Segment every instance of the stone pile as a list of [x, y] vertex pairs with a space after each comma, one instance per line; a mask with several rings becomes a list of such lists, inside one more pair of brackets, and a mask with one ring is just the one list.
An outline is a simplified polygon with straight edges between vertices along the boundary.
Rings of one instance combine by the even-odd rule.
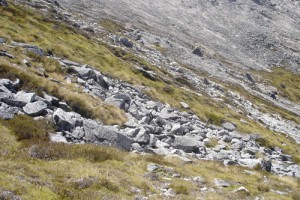
[[[86, 119], [79, 114], [71, 111], [67, 104], [48, 94], [41, 96], [31, 92], [17, 91], [20, 80], [12, 81], [5, 79], [0, 79], [0, 118], [9, 120], [18, 114], [26, 114], [33, 117], [43, 117], [52, 121], [57, 127], [56, 133], [50, 136], [53, 141], [73, 143], [91, 143], [116, 147], [137, 152], [144, 152], [170, 156], [175, 155], [189, 162], [189, 158], [221, 161], [226, 165], [233, 165], [237, 164], [252, 168], [259, 166], [264, 169], [281, 175], [300, 176], [300, 167], [292, 162], [291, 156], [284, 154], [279, 148], [271, 149], [260, 145], [256, 141], [261, 137], [257, 134], [244, 135], [236, 131], [236, 125], [227, 121], [221, 126], [208, 125], [201, 121], [193, 112], [189, 111], [189, 106], [184, 102], [179, 102], [187, 111], [180, 111], [160, 102], [153, 101], [136, 87], [127, 83], [119, 81], [103, 75], [92, 67], [85, 65], [81, 65], [72, 61], [56, 58], [68, 72], [68, 77], [73, 83], [81, 86], [85, 92], [93, 96], [101, 97], [107, 104], [111, 104], [122, 109], [127, 113], [128, 121], [122, 126], [106, 126], [101, 123], [91, 119]], [[262, 155], [263, 159], [256, 156]]]

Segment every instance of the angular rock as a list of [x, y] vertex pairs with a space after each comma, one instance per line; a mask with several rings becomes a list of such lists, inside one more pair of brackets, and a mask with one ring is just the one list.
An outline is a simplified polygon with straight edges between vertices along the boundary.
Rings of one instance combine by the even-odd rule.
[[170, 134], [177, 135], [183, 135], [184, 134], [184, 130], [182, 126], [179, 124], [174, 124], [170, 132]]
[[115, 95], [106, 99], [105, 101], [106, 103], [114, 105], [126, 111], [130, 108], [131, 100], [131, 99], [128, 95], [124, 94], [117, 94], [119, 95]]
[[11, 87], [13, 84], [13, 82], [8, 79], [0, 79], [0, 85], [2, 85], [8, 88], [12, 88]]
[[132, 149], [133, 150], [138, 151], [142, 151], [143, 149], [140, 145], [139, 143], [134, 143], [131, 145]]
[[11, 119], [21, 110], [17, 107], [11, 107], [6, 104], [2, 103], [0, 109], [0, 118], [4, 119], [5, 120]]
[[53, 96], [47, 95], [49, 94], [44, 93], [43, 96], [46, 100], [46, 101], [51, 102], [49, 103], [53, 106], [57, 106], [58, 108], [59, 104], [59, 99]]
[[225, 135], [225, 137], [224, 135], [222, 139], [223, 141], [228, 143], [232, 141], [232, 136]]
[[224, 160], [223, 164], [226, 166], [235, 165], [239, 164], [235, 161], [229, 160]]
[[7, 57], [13, 59], [16, 57], [8, 53], [4, 52], [1, 51], [0, 54], [0, 56]]
[[84, 120], [83, 125], [84, 130], [85, 134], [85, 138], [86, 142], [97, 144], [102, 144], [110, 146], [114, 146], [121, 149], [128, 150], [129, 152], [132, 142], [132, 140], [125, 136], [109, 128], [99, 124], [96, 122], [92, 120]]
[[68, 143], [68, 142], [64, 136], [63, 137], [61, 133], [56, 133], [58, 134], [50, 134], [50, 141], [60, 143]]
[[76, 113], [72, 112], [66, 112], [60, 108], [59, 108], [57, 109], [56, 109], [52, 116], [53, 120], [59, 131], [71, 131], [77, 126], [81, 126], [83, 125], [83, 121], [80, 115]]
[[126, 38], [125, 37], [121, 37], [119, 40], [120, 43], [125, 46], [129, 48], [132, 48], [133, 47], [133, 43]]
[[29, 115], [33, 117], [39, 116], [44, 114], [44, 112], [47, 108], [47, 104], [45, 102], [41, 101], [37, 101], [35, 102], [26, 104], [23, 108], [23, 111], [28, 115]]
[[25, 106], [26, 104], [25, 102], [21, 101], [19, 101], [13, 98], [13, 96], [9, 95], [11, 96], [9, 96], [6, 98], [2, 96], [2, 97], [0, 97], [1, 98], [2, 98], [2, 101], [7, 104], [14, 107], [19, 107], [21, 108]]
[[272, 161], [270, 159], [268, 160], [263, 159], [260, 163], [261, 169], [266, 171], [271, 172], [272, 166]]
[[162, 167], [156, 164], [151, 163], [147, 165], [147, 171], [152, 172], [157, 170], [161, 168]]
[[228, 182], [220, 179], [215, 178], [217, 179], [214, 180], [215, 185], [218, 187], [222, 188], [223, 187], [228, 187], [232, 185]]
[[203, 50], [200, 48], [198, 47], [194, 49], [192, 53], [200, 57], [203, 57]]
[[169, 120], [175, 120], [179, 118], [180, 118], [180, 116], [172, 111], [172, 110], [167, 109], [169, 108], [165, 108], [159, 113], [157, 113], [157, 117], [158, 116], [164, 119]]
[[58, 107], [66, 111], [70, 111], [71, 109], [66, 102], [58, 102], [57, 108]]
[[37, 95], [34, 93], [27, 93], [23, 91], [19, 91], [15, 96], [14, 94], [14, 99], [15, 99], [21, 102], [22, 102], [26, 103], [24, 104], [31, 103], [37, 100]]
[[230, 131], [232, 131], [236, 129], [236, 126], [233, 124], [229, 122], [226, 122], [222, 124], [222, 127]]
[[150, 138], [149, 132], [150, 133], [148, 129], [142, 128], [139, 130], [139, 132], [136, 136], [134, 140], [139, 143], [143, 144], [147, 144], [149, 142]]
[[7, 91], [3, 92], [0, 92], [0, 100], [4, 102], [8, 100], [8, 99], [12, 99], [13, 97], [13, 95], [9, 92], [5, 92]]
[[80, 78], [85, 79], [83, 80], [92, 79], [96, 78], [96, 74], [95, 71], [89, 68], [83, 67], [71, 66], [70, 69], [78, 74]]
[[174, 142], [171, 144], [174, 148], [183, 150], [184, 151], [190, 153], [198, 150], [199, 147], [204, 145], [203, 143], [196, 140], [195, 139], [195, 138], [187, 136], [175, 136]]
[[189, 109], [190, 108], [188, 104], [184, 102], [178, 102], [181, 104], [182, 108], [187, 109]]

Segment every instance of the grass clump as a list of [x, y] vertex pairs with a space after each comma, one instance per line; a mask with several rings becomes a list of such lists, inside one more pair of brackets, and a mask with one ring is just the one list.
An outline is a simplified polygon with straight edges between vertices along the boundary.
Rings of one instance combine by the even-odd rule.
[[180, 194], [187, 195], [189, 194], [189, 190], [188, 190], [187, 186], [183, 185], [184, 184], [173, 183], [169, 186], [177, 193], [175, 194]]
[[100, 26], [101, 26], [109, 31], [113, 33], [121, 33], [124, 29], [125, 28], [116, 23], [108, 19], [104, 19], [99, 22]]
[[18, 141], [31, 139], [34, 138], [41, 140], [47, 140], [49, 139], [48, 134], [49, 131], [53, 130], [52, 126], [45, 120], [34, 120], [30, 117], [26, 115], [17, 115], [17, 116], [10, 120], [6, 121], [1, 120], [1, 123], [7, 126], [15, 135]]
[[270, 187], [268, 183], [260, 183], [257, 187], [258, 191], [265, 193], [265, 192], [269, 192], [270, 191]]

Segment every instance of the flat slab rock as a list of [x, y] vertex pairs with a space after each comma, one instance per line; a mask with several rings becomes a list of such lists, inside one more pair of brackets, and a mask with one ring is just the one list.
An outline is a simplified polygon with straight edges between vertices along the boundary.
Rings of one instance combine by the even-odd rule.
[[129, 152], [132, 142], [132, 140], [128, 138], [128, 137], [109, 128], [99, 124], [92, 120], [85, 120], [83, 124], [83, 128], [84, 128], [86, 142], [111, 145], [121, 149], [128, 150]]
[[236, 127], [233, 123], [227, 122], [226, 122], [222, 124], [222, 127], [228, 130], [229, 131], [233, 131], [237, 128]]
[[196, 140], [196, 138], [187, 136], [176, 136], [173, 143], [171, 145], [175, 148], [180, 149], [184, 151], [190, 153], [188, 152], [193, 152], [199, 148], [200, 146], [204, 146], [205, 145], [201, 142]]
[[23, 108], [23, 110], [26, 114], [31, 116], [34, 117], [42, 115], [47, 108], [47, 104], [45, 102], [41, 101], [37, 101], [35, 102], [26, 104]]

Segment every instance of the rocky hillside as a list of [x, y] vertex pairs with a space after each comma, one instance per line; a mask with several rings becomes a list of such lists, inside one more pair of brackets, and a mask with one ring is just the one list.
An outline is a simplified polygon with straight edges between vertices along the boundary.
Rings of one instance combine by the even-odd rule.
[[[174, 1], [145, 3], [99, 1], [56, 1], [46, 0], [6, 2], [2, 0], [0, 4], [0, 77], [1, 159], [0, 198], [7, 199], [172, 199], [299, 199], [300, 155], [300, 109], [299, 44], [298, 2], [251, 1], [247, 3], [236, 1], [178, 2]], [[236, 14], [243, 12], [244, 16], [235, 21]]]

